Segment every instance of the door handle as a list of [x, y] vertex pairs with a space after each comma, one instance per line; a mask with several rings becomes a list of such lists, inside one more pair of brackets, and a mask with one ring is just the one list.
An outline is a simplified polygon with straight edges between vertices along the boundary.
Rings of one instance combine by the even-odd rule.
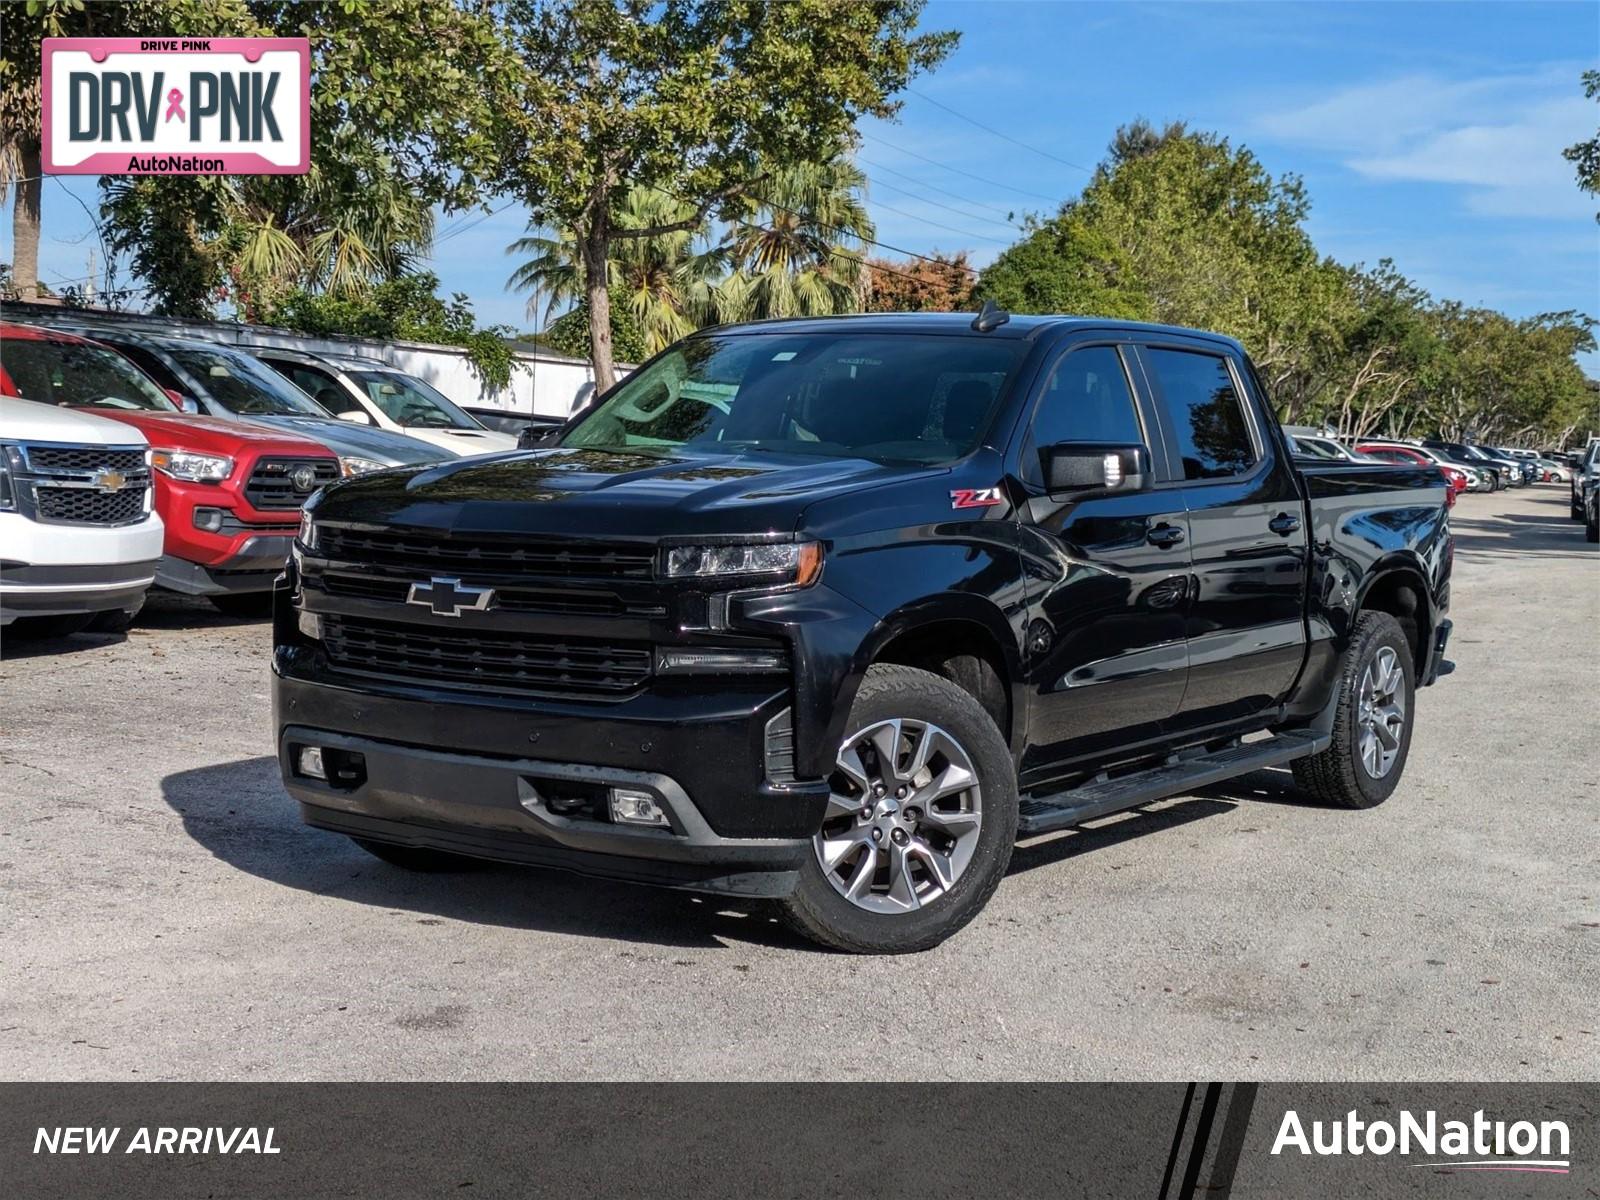
[[1172, 525], [1163, 523], [1148, 530], [1146, 537], [1149, 543], [1158, 547], [1167, 548], [1181, 543], [1185, 537], [1184, 531], [1180, 528]]
[[1275, 533], [1286, 537], [1300, 529], [1300, 521], [1297, 516], [1287, 513], [1280, 513], [1268, 522], [1269, 529]]

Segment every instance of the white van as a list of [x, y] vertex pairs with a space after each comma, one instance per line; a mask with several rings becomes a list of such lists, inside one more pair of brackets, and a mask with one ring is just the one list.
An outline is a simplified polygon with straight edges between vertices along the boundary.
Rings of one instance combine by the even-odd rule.
[[144, 434], [123, 423], [9, 396], [0, 396], [0, 623], [11, 635], [64, 636], [92, 625], [107, 630], [123, 629], [142, 606], [162, 554], [164, 527], [154, 510], [149, 450]]

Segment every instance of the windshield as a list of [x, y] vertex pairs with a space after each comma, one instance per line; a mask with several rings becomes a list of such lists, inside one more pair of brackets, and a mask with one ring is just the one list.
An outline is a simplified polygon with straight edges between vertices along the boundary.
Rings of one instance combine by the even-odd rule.
[[426, 382], [414, 377], [394, 372], [354, 371], [347, 372], [366, 392], [368, 396], [388, 417], [399, 425], [433, 428], [482, 429], [482, 425]]
[[185, 348], [166, 350], [170, 357], [195, 378], [211, 397], [232, 415], [284, 415], [328, 417], [328, 413], [308, 396], [272, 371], [257, 367], [245, 358], [206, 349]]
[[771, 334], [696, 337], [677, 346], [629, 377], [603, 403], [562, 438], [562, 446], [620, 450], [716, 449], [935, 464], [953, 461], [974, 449], [1026, 349], [1025, 341], [968, 336], [865, 334]]
[[93, 345], [11, 337], [0, 340], [0, 365], [11, 379], [20, 398], [62, 406], [82, 406], [124, 410], [178, 411], [177, 406], [139, 369], [117, 352]]

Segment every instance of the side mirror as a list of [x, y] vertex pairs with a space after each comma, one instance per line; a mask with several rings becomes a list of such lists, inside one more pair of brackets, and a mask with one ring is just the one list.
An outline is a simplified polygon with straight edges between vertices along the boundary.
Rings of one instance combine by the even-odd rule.
[[1149, 487], [1151, 473], [1149, 451], [1142, 445], [1068, 442], [1040, 448], [1042, 473], [1047, 491], [1053, 494], [1076, 492], [1132, 492]]
[[370, 415], [361, 409], [352, 409], [336, 414], [338, 419], [354, 424], [371, 426], [374, 422]]
[[172, 388], [164, 388], [163, 390], [169, 399], [183, 412], [189, 414], [200, 414], [200, 406], [196, 400]]

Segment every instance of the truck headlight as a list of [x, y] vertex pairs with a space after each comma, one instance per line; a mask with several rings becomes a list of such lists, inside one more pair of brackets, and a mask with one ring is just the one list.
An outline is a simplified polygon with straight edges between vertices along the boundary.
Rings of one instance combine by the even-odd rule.
[[235, 461], [230, 457], [170, 449], [154, 449], [151, 455], [151, 466], [172, 478], [190, 482], [221, 482], [231, 475]]
[[371, 459], [355, 456], [340, 456], [339, 461], [343, 477], [351, 477], [378, 470], [384, 469], [388, 465]]
[[317, 540], [318, 530], [311, 512], [302, 508], [300, 515], [300, 521], [296, 539], [302, 549], [313, 551], [317, 549]]
[[668, 578], [692, 578], [737, 575], [782, 575], [786, 581], [804, 587], [814, 582], [820, 573], [822, 562], [821, 545], [816, 542], [730, 545], [691, 545], [670, 547], [665, 551], [664, 570]]

